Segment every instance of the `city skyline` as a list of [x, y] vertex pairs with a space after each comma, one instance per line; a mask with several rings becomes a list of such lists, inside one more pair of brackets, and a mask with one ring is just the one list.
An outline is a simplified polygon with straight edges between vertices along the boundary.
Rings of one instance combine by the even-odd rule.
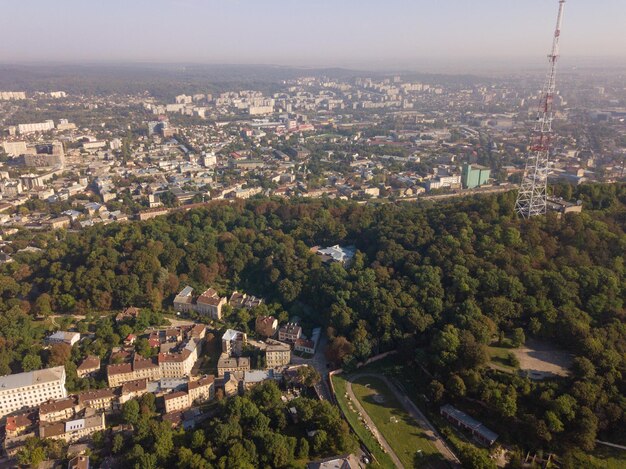
[[[457, 64], [459, 69], [515, 62], [540, 64], [548, 50], [557, 1], [535, 0], [519, 2], [451, 0], [444, 5], [430, 1], [406, 2], [395, 0], [383, 4], [368, 0], [357, 3], [351, 0], [335, 3], [325, 0], [309, 6], [283, 0], [256, 2], [241, 0], [229, 2], [178, 0], [139, 1], [128, 4], [116, 0], [100, 5], [73, 0], [51, 3], [36, 0], [31, 2], [15, 2], [4, 7], [6, 14], [15, 20], [5, 24], [0, 34], [0, 62], [62, 61], [66, 62], [103, 61], [140, 62], [184, 62], [237, 64], [266, 63], [297, 66], [333, 66], [363, 68], [395, 67], [408, 69], [425, 66], [450, 68]], [[606, 57], [620, 60], [626, 57], [620, 46], [626, 39], [626, 34], [619, 21], [626, 16], [626, 3], [615, 0], [603, 0], [594, 3], [569, 1], [566, 9], [563, 46], [570, 59], [584, 57]], [[47, 29], [54, 32], [50, 41], [40, 41]]]

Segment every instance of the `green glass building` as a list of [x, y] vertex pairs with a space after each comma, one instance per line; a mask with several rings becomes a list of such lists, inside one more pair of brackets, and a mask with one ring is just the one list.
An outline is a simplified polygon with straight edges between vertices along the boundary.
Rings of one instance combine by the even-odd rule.
[[464, 188], [469, 189], [479, 187], [487, 183], [490, 177], [491, 170], [483, 166], [477, 165], [473, 165], [465, 163], [462, 169], [462, 184]]

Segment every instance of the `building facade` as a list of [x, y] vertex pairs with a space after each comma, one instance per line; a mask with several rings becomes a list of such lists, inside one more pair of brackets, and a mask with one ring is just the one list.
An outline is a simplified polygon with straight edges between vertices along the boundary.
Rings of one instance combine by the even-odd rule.
[[291, 360], [291, 348], [289, 344], [269, 339], [267, 342], [267, 346], [265, 350], [266, 364], [266, 368], [274, 368], [284, 366], [289, 364]]
[[67, 392], [65, 388], [66, 375], [64, 366], [57, 367], [10, 375], [0, 377], [0, 417], [24, 408], [30, 408], [37, 407], [42, 403], [51, 399], [59, 399], [67, 397]]
[[462, 168], [462, 184], [464, 188], [469, 189], [479, 187], [487, 183], [491, 176], [490, 169], [483, 166], [477, 165], [472, 165], [465, 163]]

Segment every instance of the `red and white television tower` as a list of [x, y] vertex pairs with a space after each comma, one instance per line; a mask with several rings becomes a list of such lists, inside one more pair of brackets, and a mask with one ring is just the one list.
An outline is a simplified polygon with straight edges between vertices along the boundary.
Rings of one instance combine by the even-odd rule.
[[553, 41], [552, 50], [548, 57], [550, 64], [549, 74], [544, 87], [539, 107], [537, 118], [531, 139], [530, 152], [527, 158], [525, 172], [520, 187], [516, 203], [516, 210], [519, 215], [526, 218], [546, 213], [547, 203], [547, 181], [551, 142], [552, 138], [553, 104], [556, 88], [556, 67], [559, 56], [559, 44], [564, 10], [565, 0], [559, 0], [559, 8], [556, 28]]

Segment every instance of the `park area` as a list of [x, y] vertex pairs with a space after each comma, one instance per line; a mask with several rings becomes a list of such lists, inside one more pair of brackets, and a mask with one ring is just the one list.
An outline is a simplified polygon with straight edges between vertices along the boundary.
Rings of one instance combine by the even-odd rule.
[[[503, 346], [493, 346], [489, 347], [489, 353], [494, 367], [504, 371], [513, 372], [518, 369], [526, 373], [529, 378], [535, 380], [550, 378], [563, 377], [569, 375], [569, 368], [572, 363], [572, 355], [545, 343], [533, 340], [528, 340], [526, 344], [518, 348]], [[510, 358], [511, 354], [516, 358], [513, 362]]]
[[342, 410], [351, 427], [375, 459], [372, 462], [371, 467], [380, 468], [394, 467], [393, 463], [389, 455], [385, 453], [360, 417], [358, 413], [350, 402], [347, 395], [347, 384], [346, 375], [336, 375], [331, 378], [334, 386], [338, 405]]
[[385, 382], [372, 376], [365, 376], [355, 379], [352, 386], [354, 394], [403, 464], [407, 468], [417, 467], [424, 468], [443, 468], [448, 467], [441, 455], [429, 438], [406, 411], [387, 386]]

